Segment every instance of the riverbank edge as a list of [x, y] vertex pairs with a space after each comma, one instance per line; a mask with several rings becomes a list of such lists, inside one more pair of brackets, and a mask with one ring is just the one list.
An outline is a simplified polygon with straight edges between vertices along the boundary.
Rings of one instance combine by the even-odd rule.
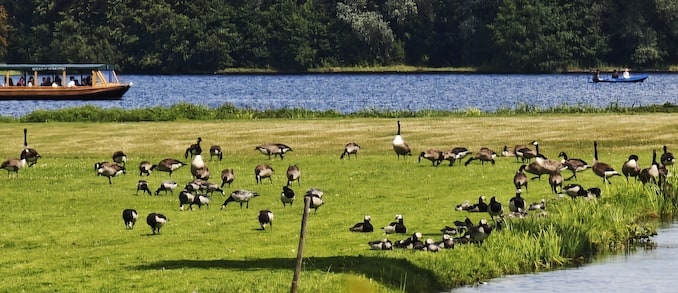
[[[220, 75], [298, 75], [321, 74], [535, 74], [592, 74], [597, 68], [603, 72], [611, 72], [616, 69], [619, 70], [626, 66], [603, 66], [585, 69], [583, 68], [575, 68], [551, 72], [518, 72], [496, 68], [454, 67], [425, 67], [401, 65], [395, 65], [393, 66], [377, 66], [355, 67], [339, 67], [317, 68], [309, 69], [305, 71], [295, 72], [280, 71], [272, 69], [240, 68], [231, 68], [220, 70], [214, 73]], [[661, 74], [674, 73], [678, 73], [678, 65], [674, 65], [664, 68], [630, 68], [631, 72], [656, 73]]]

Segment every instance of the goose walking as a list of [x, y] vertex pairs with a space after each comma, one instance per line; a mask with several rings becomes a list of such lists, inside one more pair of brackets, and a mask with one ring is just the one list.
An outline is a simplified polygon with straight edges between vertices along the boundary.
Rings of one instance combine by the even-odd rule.
[[598, 145], [597, 141], [594, 141], [594, 161], [592, 167], [593, 172], [597, 175], [603, 179], [603, 183], [610, 183], [609, 178], [614, 176], [618, 176], [622, 175], [613, 169], [609, 164], [599, 161], [598, 154]]

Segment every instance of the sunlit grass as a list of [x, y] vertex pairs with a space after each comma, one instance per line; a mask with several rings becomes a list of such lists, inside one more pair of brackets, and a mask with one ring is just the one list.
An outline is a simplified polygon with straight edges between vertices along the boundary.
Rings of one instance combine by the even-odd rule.
[[[580, 174], [579, 184], [603, 188], [603, 198], [597, 201], [556, 200], [545, 181], [533, 181], [524, 196], [529, 203], [549, 199], [548, 217], [509, 221], [509, 230], [494, 234], [481, 246], [460, 247], [436, 254], [400, 250], [384, 252], [369, 250], [365, 242], [386, 237], [381, 231], [363, 234], [349, 233], [348, 228], [369, 213], [376, 228], [391, 222], [395, 214], [403, 214], [409, 231], [420, 231], [427, 237], [438, 240], [441, 228], [469, 215], [475, 222], [489, 215], [454, 211], [454, 206], [465, 200], [474, 200], [481, 194], [495, 196], [504, 204], [514, 195], [511, 179], [519, 165], [514, 158], [499, 158], [496, 165], [462, 165], [432, 167], [429, 161], [416, 162], [416, 154], [426, 149], [465, 146], [474, 150], [487, 146], [499, 152], [502, 147], [539, 140], [541, 152], [554, 159], [560, 150], [592, 162], [592, 140], [599, 140], [600, 159], [618, 168], [631, 152], [639, 155], [642, 165], [648, 166], [652, 150], [666, 144], [671, 151], [677, 148], [676, 114], [552, 114], [543, 116], [402, 118], [402, 134], [412, 147], [415, 156], [399, 161], [391, 149], [397, 119], [342, 118], [233, 120], [115, 123], [4, 123], [0, 129], [2, 158], [17, 157], [23, 145], [22, 128], [28, 128], [28, 143], [44, 156], [36, 166], [21, 170], [17, 177], [0, 172], [0, 202], [5, 209], [1, 239], [0, 274], [14, 282], [3, 282], [0, 291], [117, 291], [282, 292], [290, 290], [302, 210], [300, 200], [284, 209], [278, 198], [288, 164], [297, 164], [302, 170], [301, 184], [291, 186], [299, 195], [312, 186], [324, 189], [326, 205], [310, 214], [300, 292], [430, 292], [506, 274], [553, 269], [571, 262], [573, 258], [624, 248], [632, 230], [645, 229], [647, 221], [671, 214], [675, 208], [649, 188], [616, 176], [607, 187], [590, 170]], [[215, 183], [222, 168], [235, 168], [236, 180], [227, 192], [241, 187], [262, 193], [245, 208], [230, 204], [220, 211], [224, 197], [215, 194], [209, 207], [182, 212], [178, 211], [178, 189], [173, 195], [149, 196], [135, 194], [138, 179], [147, 179], [154, 190], [162, 180], [171, 178], [165, 173], [154, 172], [150, 177], [139, 177], [136, 167], [141, 160], [156, 162], [167, 157], [183, 159], [184, 150], [199, 136], [203, 138], [203, 149], [218, 143], [225, 151], [224, 161], [211, 161], [205, 156]], [[117, 149], [128, 153], [128, 174], [113, 179], [110, 186], [105, 178], [94, 176], [93, 163], [109, 159]], [[283, 160], [268, 160], [253, 147], [270, 142], [288, 143], [294, 150]], [[275, 167], [274, 184], [255, 184], [253, 168], [263, 161]], [[144, 217], [150, 212], [163, 212], [170, 220], [159, 235], [152, 236]], [[134, 230], [126, 232], [120, 214], [127, 207], [136, 208], [142, 215]], [[256, 215], [263, 208], [272, 209], [276, 216], [272, 230], [259, 231]], [[338, 160], [345, 142], [356, 141], [362, 148], [357, 159]], [[190, 180], [189, 166], [170, 177], [183, 185]], [[388, 236], [396, 241], [408, 235]]]

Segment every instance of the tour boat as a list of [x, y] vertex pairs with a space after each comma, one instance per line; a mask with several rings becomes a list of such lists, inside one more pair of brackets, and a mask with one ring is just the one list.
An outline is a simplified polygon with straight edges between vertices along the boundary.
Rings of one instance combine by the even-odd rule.
[[0, 73], [4, 76], [0, 88], [0, 100], [119, 100], [131, 87], [133, 83], [120, 83], [112, 65], [102, 64], [0, 64]]

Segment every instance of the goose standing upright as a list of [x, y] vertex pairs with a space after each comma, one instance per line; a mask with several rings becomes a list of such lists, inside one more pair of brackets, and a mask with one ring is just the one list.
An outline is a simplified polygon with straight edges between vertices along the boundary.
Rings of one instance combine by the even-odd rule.
[[663, 153], [660, 158], [660, 161], [662, 165], [667, 166], [674, 165], [675, 163], [675, 159], [674, 155], [670, 152], [668, 152], [667, 147], [665, 144], [663, 147]]
[[32, 167], [33, 165], [37, 163], [38, 159], [41, 158], [40, 154], [34, 149], [33, 148], [29, 148], [27, 142], [27, 130], [28, 129], [24, 128], [24, 148], [20, 155], [20, 159], [23, 159], [27, 161], [28, 167]]
[[401, 127], [399, 119], [397, 122], [397, 133], [392, 142], [393, 148], [399, 160], [400, 155], [401, 156], [412, 156], [410, 147], [406, 141], [402, 138], [401, 133]]
[[616, 176], [620, 176], [620, 174], [612, 168], [609, 164], [599, 161], [598, 156], [598, 145], [597, 141], [594, 141], [594, 161], [592, 167], [594, 173], [603, 179], [603, 183], [612, 183], [609, 181], [609, 177]]
[[185, 158], [186, 160], [189, 156], [189, 154], [192, 158], [195, 155], [199, 155], [202, 153], [202, 149], [200, 145], [202, 138], [198, 136], [197, 141], [195, 144], [192, 144], [186, 149], [185, 154]]
[[629, 155], [628, 159], [622, 166], [622, 172], [628, 183], [628, 178], [631, 177], [637, 180], [639, 174], [641, 170], [640, 166], [638, 162], [639, 158], [636, 154], [633, 154]]
[[527, 192], [528, 184], [528, 180], [527, 175], [523, 172], [527, 166], [528, 165], [522, 164], [516, 172], [514, 176], [514, 185], [517, 191], [521, 191], [521, 187], [524, 186]]

